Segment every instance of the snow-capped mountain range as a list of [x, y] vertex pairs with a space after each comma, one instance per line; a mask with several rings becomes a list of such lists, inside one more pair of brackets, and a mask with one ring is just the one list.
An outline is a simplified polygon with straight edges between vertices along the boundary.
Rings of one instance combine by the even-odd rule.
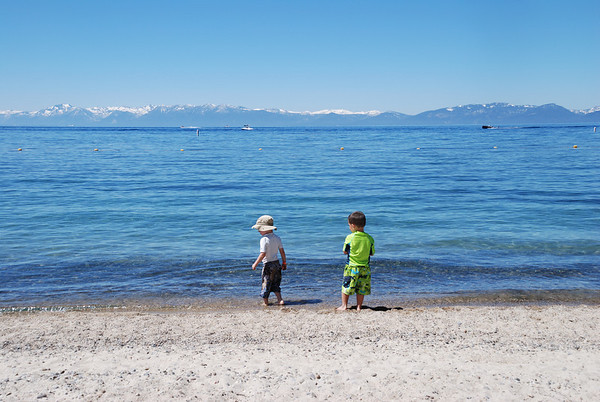
[[56, 105], [42, 110], [29, 112], [19, 111], [0, 111], [0, 125], [13, 126], [119, 126], [124, 127], [135, 126], [139, 127], [186, 126], [211, 127], [250, 124], [254, 126], [336, 126], [419, 125], [450, 125], [473, 124], [489, 125], [524, 124], [600, 124], [600, 106], [587, 110], [569, 110], [555, 104], [548, 104], [540, 106], [524, 105], [514, 105], [506, 103], [492, 103], [455, 106], [411, 115], [390, 111], [351, 112], [346, 110], [324, 110], [313, 112], [297, 112], [278, 109], [252, 109], [239, 106], [219, 105], [206, 105], [198, 106], [190, 105], [127, 107], [99, 107], [83, 108], [65, 104]]

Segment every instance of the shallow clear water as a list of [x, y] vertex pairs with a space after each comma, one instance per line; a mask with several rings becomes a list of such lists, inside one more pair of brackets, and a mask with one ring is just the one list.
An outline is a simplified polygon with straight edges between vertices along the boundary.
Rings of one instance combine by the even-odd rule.
[[367, 230], [376, 240], [376, 254], [373, 259], [373, 297], [389, 300], [438, 295], [525, 291], [600, 291], [600, 135], [587, 126], [510, 127], [493, 130], [467, 126], [457, 127], [285, 128], [257, 128], [249, 133], [236, 128], [187, 129], [172, 128], [0, 128], [0, 306], [88, 303], [93, 304], [119, 304], [126, 300], [151, 300], [159, 304], [174, 301], [258, 297], [260, 274], [249, 269], [258, 253], [259, 233], [250, 229], [260, 214], [273, 215], [291, 267], [284, 275], [283, 290], [287, 299], [330, 300], [338, 297], [343, 263], [342, 244], [348, 230], [346, 216], [356, 209], [367, 214]]

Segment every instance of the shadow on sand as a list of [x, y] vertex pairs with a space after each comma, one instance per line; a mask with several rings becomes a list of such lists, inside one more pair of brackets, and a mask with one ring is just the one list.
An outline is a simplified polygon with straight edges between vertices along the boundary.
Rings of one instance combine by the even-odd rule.
[[[398, 310], [403, 310], [403, 308], [401, 307], [390, 307], [380, 306], [372, 307], [364, 305], [363, 304], [362, 309], [363, 310], [383, 311]], [[356, 306], [352, 306], [347, 309], [351, 310], [356, 310], [357, 308]]]
[[292, 300], [290, 301], [286, 300], [285, 302], [285, 306], [293, 306], [304, 305], [317, 304], [322, 303], [322, 299], [306, 299], [304, 300]]

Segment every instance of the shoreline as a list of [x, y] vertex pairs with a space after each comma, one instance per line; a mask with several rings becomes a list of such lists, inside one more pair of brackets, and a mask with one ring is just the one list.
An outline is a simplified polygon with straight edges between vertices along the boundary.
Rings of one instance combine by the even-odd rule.
[[150, 400], [248, 400], [284, 398], [292, 399], [437, 400], [489, 399], [494, 400], [595, 400], [600, 396], [600, 305], [515, 305], [507, 306], [408, 307], [401, 309], [336, 312], [332, 309], [306, 309], [302, 305], [281, 308], [171, 311], [43, 311], [0, 315], [0, 400]]
[[[364, 308], [378, 311], [399, 310], [406, 308], [433, 307], [491, 307], [567, 305], [572, 306], [588, 305], [593, 306], [600, 306], [600, 290], [576, 289], [572, 290], [519, 290], [464, 292], [451, 294], [415, 295], [404, 295], [400, 297], [383, 297], [369, 296], [365, 298]], [[214, 297], [208, 298], [183, 298], [177, 297], [161, 298], [155, 297], [151, 298], [121, 299], [102, 301], [88, 301], [53, 303], [39, 303], [4, 305], [0, 304], [0, 315], [21, 312], [54, 311], [183, 311], [259, 310], [264, 308], [261, 298], [244, 296], [237, 298]], [[325, 310], [336, 308], [340, 301], [338, 297], [330, 294], [320, 298], [286, 298], [284, 293], [285, 307], [312, 310]], [[273, 302], [275, 296], [271, 296], [270, 308], [280, 307]], [[351, 296], [349, 306], [355, 306], [355, 297]]]

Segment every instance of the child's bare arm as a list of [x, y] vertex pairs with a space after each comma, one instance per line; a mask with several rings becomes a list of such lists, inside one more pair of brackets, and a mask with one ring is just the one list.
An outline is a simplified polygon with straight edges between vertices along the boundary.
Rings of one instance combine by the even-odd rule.
[[259, 263], [265, 258], [266, 254], [265, 252], [261, 252], [254, 263], [253, 262], [252, 269], [255, 270]]
[[286, 270], [287, 266], [286, 257], [285, 251], [284, 251], [283, 247], [278, 249], [281, 255], [282, 259], [282, 270]]

